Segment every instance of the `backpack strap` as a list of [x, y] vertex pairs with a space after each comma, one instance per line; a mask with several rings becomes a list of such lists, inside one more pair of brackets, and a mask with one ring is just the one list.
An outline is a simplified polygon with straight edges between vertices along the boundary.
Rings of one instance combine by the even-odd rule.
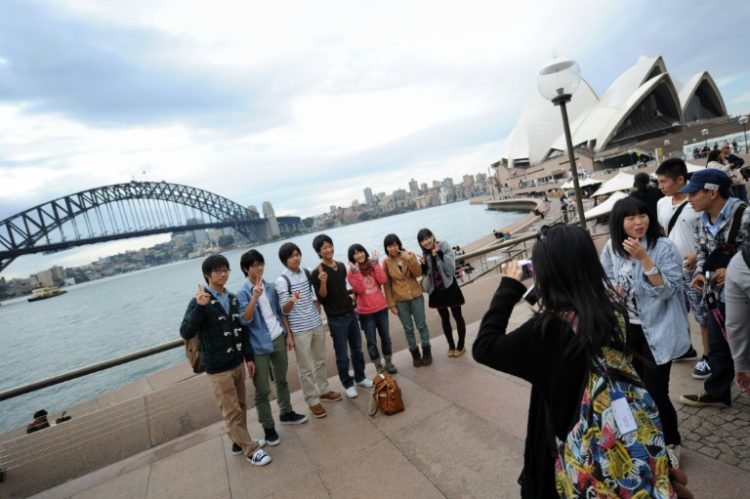
[[286, 282], [287, 284], [288, 292], [291, 298], [292, 291], [291, 286], [291, 282], [288, 276], [282, 273], [281, 276]]
[[749, 204], [742, 202], [738, 207], [734, 214], [731, 227], [725, 244], [726, 244], [731, 246], [735, 244], [735, 240], [740, 227], [743, 215]]
[[750, 246], [745, 245], [747, 246], [744, 246], [741, 253], [744, 261], [747, 267], [750, 268]]
[[685, 200], [677, 209], [671, 218], [668, 224], [667, 232], [667, 236], [669, 235], [677, 221], [679, 216], [685, 207], [689, 200]]

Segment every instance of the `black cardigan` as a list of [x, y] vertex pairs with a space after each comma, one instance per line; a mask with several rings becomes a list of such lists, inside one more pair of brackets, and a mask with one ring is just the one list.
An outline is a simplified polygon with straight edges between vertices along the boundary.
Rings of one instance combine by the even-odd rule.
[[514, 307], [526, 290], [522, 283], [504, 276], [493, 297], [489, 309], [483, 317], [476, 341], [473, 346], [473, 355], [476, 361], [498, 370], [524, 379], [532, 384], [524, 456], [524, 466], [519, 480], [522, 498], [548, 498], [557, 496], [554, 478], [555, 445], [553, 434], [563, 440], [575, 422], [582, 392], [586, 368], [585, 355], [581, 353], [566, 357], [564, 353], [574, 334], [561, 318], [552, 317], [545, 335], [542, 330], [543, 315], [533, 317], [515, 330], [506, 334], [508, 321]]

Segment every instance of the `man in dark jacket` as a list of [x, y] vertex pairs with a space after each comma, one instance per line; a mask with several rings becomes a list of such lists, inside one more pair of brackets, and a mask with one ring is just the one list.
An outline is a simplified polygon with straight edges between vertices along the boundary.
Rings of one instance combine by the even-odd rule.
[[244, 454], [249, 463], [258, 466], [263, 466], [271, 462], [271, 457], [261, 448], [265, 441], [252, 441], [247, 429], [246, 391], [242, 363], [246, 364], [248, 375], [252, 378], [255, 372], [255, 365], [247, 333], [239, 321], [239, 306], [237, 298], [224, 287], [228, 279], [230, 269], [227, 259], [221, 255], [211, 255], [202, 263], [202, 272], [208, 287], [199, 284], [196, 296], [190, 302], [180, 327], [180, 335], [187, 340], [197, 336], [200, 342], [200, 354], [201, 364], [213, 386], [215, 395], [224, 419], [228, 434], [233, 443], [232, 453], [236, 455]]

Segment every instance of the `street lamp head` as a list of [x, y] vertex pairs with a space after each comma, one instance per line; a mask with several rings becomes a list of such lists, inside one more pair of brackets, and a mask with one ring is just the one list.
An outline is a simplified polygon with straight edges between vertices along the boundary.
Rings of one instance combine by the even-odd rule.
[[704, 136], [707, 136], [709, 133], [709, 129], [707, 128], [703, 128], [700, 133]]
[[741, 115], [738, 119], [739, 124], [744, 125], [748, 123], [748, 116], [744, 115], [742, 117]]
[[669, 146], [671, 143], [669, 139], [665, 139], [664, 141], [664, 145], [667, 146]]
[[554, 102], [558, 100], [567, 100], [575, 92], [579, 85], [581, 80], [579, 65], [574, 60], [563, 58], [556, 58], [546, 64], [539, 70], [537, 81], [538, 90], [542, 96], [546, 99]]

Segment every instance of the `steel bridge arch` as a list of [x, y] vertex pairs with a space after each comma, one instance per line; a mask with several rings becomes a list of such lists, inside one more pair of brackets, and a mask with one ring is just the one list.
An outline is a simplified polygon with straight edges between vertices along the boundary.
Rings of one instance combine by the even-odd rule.
[[[68, 195], [33, 207], [0, 221], [0, 272], [20, 255], [48, 251], [53, 251], [108, 240], [123, 239], [145, 235], [206, 227], [232, 227], [252, 241], [265, 238], [267, 234], [267, 221], [241, 205], [224, 197], [205, 190], [185, 185], [164, 182], [132, 181], [125, 183], [103, 186]], [[164, 201], [187, 206], [218, 220], [220, 222], [195, 225], [162, 227], [132, 232], [125, 232], [103, 237], [71, 240], [64, 243], [50, 243], [49, 234], [77, 217], [94, 209], [111, 203], [140, 199]], [[47, 239], [47, 245], [36, 246], [43, 237]]]

